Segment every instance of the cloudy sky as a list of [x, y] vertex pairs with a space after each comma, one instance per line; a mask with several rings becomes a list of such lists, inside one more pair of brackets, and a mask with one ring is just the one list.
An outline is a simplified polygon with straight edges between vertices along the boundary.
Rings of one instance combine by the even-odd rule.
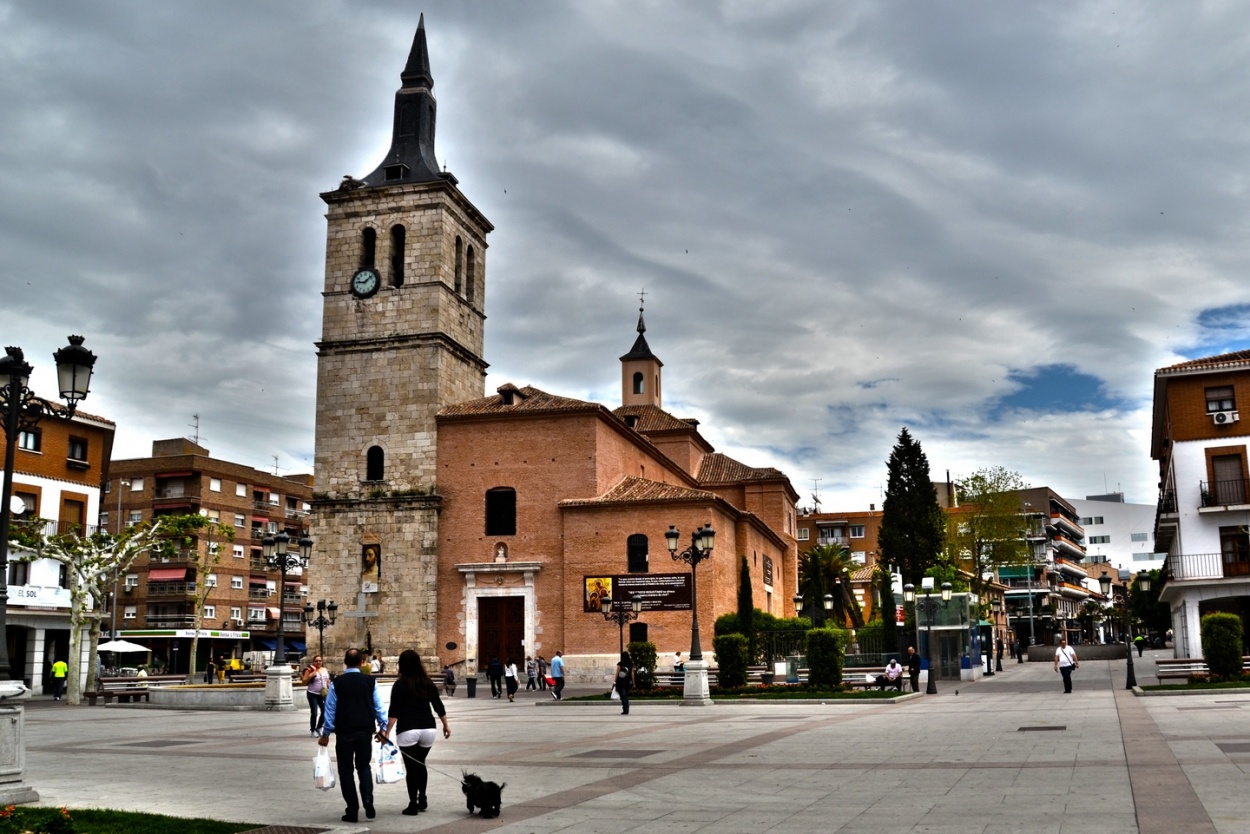
[[817, 481], [825, 509], [856, 509], [881, 500], [885, 460], [903, 425], [921, 441], [936, 476], [1000, 464], [1072, 497], [1122, 488], [1132, 502], [1156, 499], [1148, 444], [1152, 370], [1179, 360], [1250, 347], [1250, 7], [1242, 3], [952, 3], [727, 0], [723, 2], [350, 2], [338, 0], [197, 3], [0, 0], [0, 340], [26, 348], [38, 393], [54, 394], [51, 353], [75, 332], [100, 356], [87, 410], [118, 422], [116, 457], [147, 456], [152, 440], [195, 433], [215, 456], [289, 473], [311, 469], [325, 223], [319, 193], [375, 168], [389, 144], [392, 100], [420, 12], [425, 14], [438, 109], [437, 155], [496, 227], [486, 258], [488, 391], [508, 381], [617, 406], [620, 356], [629, 349], [644, 287], [649, 344], [665, 363], [665, 408], [698, 419], [713, 445], [749, 464], [782, 468], [806, 500]]

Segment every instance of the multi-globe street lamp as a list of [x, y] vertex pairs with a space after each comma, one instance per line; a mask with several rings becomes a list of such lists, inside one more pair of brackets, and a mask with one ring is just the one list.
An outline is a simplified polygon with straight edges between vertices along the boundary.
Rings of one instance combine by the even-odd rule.
[[[822, 628], [827, 620], [828, 614], [833, 608], [834, 602], [833, 594], [825, 594], [823, 598], [823, 610], [813, 602], [812, 608], [814, 613], [812, 618], [813, 626], [817, 628]], [[806, 605], [806, 600], [803, 594], [800, 593], [795, 595], [793, 599], [796, 611], [800, 616]]]
[[284, 531], [265, 536], [262, 540], [263, 553], [269, 569], [280, 571], [279, 601], [279, 610], [276, 645], [273, 666], [282, 666], [286, 664], [284, 632], [284, 613], [283, 596], [285, 592], [286, 576], [289, 571], [307, 566], [313, 545], [313, 541], [305, 535], [297, 541], [298, 551], [291, 552], [289, 548], [291, 537]]
[[45, 416], [73, 417], [79, 401], [86, 398], [96, 356], [82, 346], [84, 339], [80, 336], [69, 336], [69, 344], [55, 352], [53, 357], [57, 367], [60, 397], [68, 403], [64, 409], [36, 396], [27, 385], [33, 369], [25, 360], [21, 347], [5, 347], [6, 356], [0, 358], [0, 407], [3, 411], [3, 428], [6, 436], [5, 459], [0, 497], [0, 681], [10, 680], [10, 663], [7, 646], [7, 601], [8, 547], [12, 510], [12, 498], [16, 445], [20, 434], [33, 431]]
[[699, 634], [697, 603], [697, 568], [700, 563], [711, 558], [715, 542], [715, 532], [710, 522], [691, 534], [691, 546], [679, 551], [681, 535], [676, 526], [671, 525], [665, 535], [667, 547], [673, 559], [690, 565], [692, 588], [692, 627], [690, 656], [685, 666], [685, 676], [683, 696], [683, 705], [706, 705], [711, 703], [708, 686], [707, 665], [703, 659]]
[[618, 623], [618, 634], [620, 645], [620, 652], [624, 652], [623, 630], [626, 623], [636, 621], [640, 616], [642, 609], [642, 601], [633, 597], [627, 604], [624, 600], [618, 606], [610, 597], [603, 597], [600, 601], [600, 608], [605, 621]]
[[[1134, 662], [1132, 654], [1133, 648], [1133, 623], [1127, 594], [1129, 589], [1126, 587], [1124, 599], [1124, 617], [1127, 629], [1126, 639], [1127, 661], [1126, 690], [1133, 690], [1137, 685], [1135, 674]], [[1151, 589], [1151, 580], [1147, 571], [1143, 570], [1136, 576], [1138, 588], [1144, 593]], [[1104, 596], [1110, 596], [1112, 581], [1107, 572], [1103, 571], [1099, 579], [1100, 589]]]
[[909, 583], [904, 586], [904, 601], [910, 603], [915, 603], [917, 609], [923, 608], [926, 614], [928, 628], [929, 670], [926, 693], [930, 695], [937, 694], [936, 679], [937, 668], [940, 662], [936, 652], [936, 642], [934, 636], [934, 621], [938, 605], [947, 608], [952, 595], [952, 584], [944, 581], [941, 585], [941, 601], [932, 599], [934, 581], [933, 577], [923, 577], [922, 582], [922, 589], [924, 593], [924, 599], [917, 599], [915, 586]]
[[326, 599], [322, 599], [317, 602], [315, 609], [311, 602], [306, 603], [303, 610], [306, 624], [310, 627], [316, 629], [319, 637], [318, 654], [324, 657], [324, 629], [336, 623], [338, 604], [332, 600], [327, 603]]

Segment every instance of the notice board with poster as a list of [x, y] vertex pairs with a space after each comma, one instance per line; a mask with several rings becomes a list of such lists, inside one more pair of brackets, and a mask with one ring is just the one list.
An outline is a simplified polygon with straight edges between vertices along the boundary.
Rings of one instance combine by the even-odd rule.
[[584, 613], [599, 613], [601, 598], [611, 599], [615, 604], [626, 605], [637, 599], [641, 601], [643, 611], [689, 611], [692, 606], [692, 586], [690, 573], [664, 574], [639, 573], [591, 576], [585, 576], [583, 586]]

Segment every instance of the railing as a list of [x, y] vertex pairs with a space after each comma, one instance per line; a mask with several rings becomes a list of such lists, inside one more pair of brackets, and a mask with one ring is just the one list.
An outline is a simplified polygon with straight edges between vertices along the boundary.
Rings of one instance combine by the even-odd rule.
[[1243, 505], [1247, 503], [1247, 497], [1250, 493], [1245, 479], [1236, 479], [1207, 482], [1200, 482], [1201, 507], [1210, 507], [1236, 505]]
[[784, 659], [789, 656], [806, 654], [806, 633], [802, 631], [778, 630], [769, 630], [756, 632], [756, 664], [769, 664]]
[[1190, 580], [1223, 578], [1225, 574], [1222, 553], [1205, 553], [1201, 554], [1171, 554], [1166, 557], [1165, 567], [1170, 578], [1177, 580]]
[[270, 598], [273, 592], [266, 588], [254, 587], [248, 589], [248, 599], [265, 600]]
[[187, 626], [192, 626], [194, 623], [194, 616], [189, 614], [156, 614], [148, 613], [145, 619], [148, 627], [156, 627], [169, 628]]
[[173, 596], [190, 596], [194, 594], [196, 590], [196, 583], [192, 582], [149, 582], [147, 592], [148, 597]]
[[269, 569], [267, 561], [262, 557], [252, 557], [249, 561], [249, 566], [251, 570], [266, 571]]
[[1176, 492], [1173, 488], [1160, 491], [1157, 510], [1158, 514], [1177, 514]]

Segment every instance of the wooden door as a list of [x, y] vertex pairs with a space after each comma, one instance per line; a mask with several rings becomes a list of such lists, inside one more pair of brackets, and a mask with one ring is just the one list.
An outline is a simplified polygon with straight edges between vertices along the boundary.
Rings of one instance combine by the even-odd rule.
[[523, 668], [525, 655], [523, 645], [525, 631], [524, 612], [524, 601], [522, 597], [489, 597], [479, 598], [478, 637], [478, 669], [483, 670], [492, 658], [497, 657], [502, 663], [511, 657], [519, 669]]

